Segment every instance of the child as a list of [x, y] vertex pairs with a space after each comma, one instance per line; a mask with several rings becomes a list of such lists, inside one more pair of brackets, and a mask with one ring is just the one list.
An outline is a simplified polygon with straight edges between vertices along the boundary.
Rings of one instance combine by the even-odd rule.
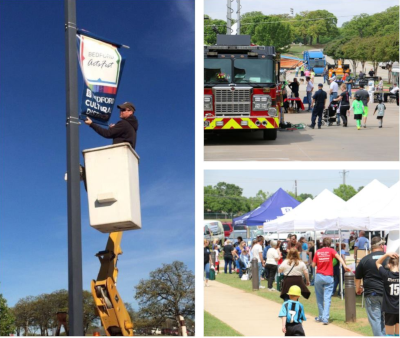
[[280, 311], [279, 315], [282, 319], [282, 332], [285, 333], [285, 336], [305, 336], [304, 330], [301, 323], [306, 320], [303, 306], [298, 300], [301, 294], [301, 290], [299, 286], [295, 285], [292, 285], [287, 293], [290, 299], [284, 302]]
[[357, 125], [357, 129], [360, 130], [361, 128], [361, 122], [364, 111], [364, 106], [359, 95], [357, 93], [355, 96], [355, 100], [353, 101], [352, 108], [351, 108], [354, 112], [354, 118], [356, 121]]
[[[385, 326], [386, 336], [399, 336], [399, 254], [392, 252], [390, 252], [383, 255], [376, 261], [376, 265], [383, 280], [384, 284], [384, 293], [382, 306], [382, 310], [385, 314]], [[386, 270], [382, 265], [384, 261], [388, 257], [390, 257], [388, 264], [389, 270]]]
[[375, 115], [375, 112], [378, 111], [377, 118], [379, 121], [379, 128], [382, 128], [382, 124], [384, 115], [384, 112], [386, 108], [384, 104], [382, 103], [382, 99], [379, 99], [379, 103], [376, 107], [374, 112], [373, 115]]
[[220, 252], [219, 250], [220, 246], [218, 245], [216, 245], [215, 249], [214, 247], [215, 257], [215, 274], [217, 275], [219, 272], [219, 252]]

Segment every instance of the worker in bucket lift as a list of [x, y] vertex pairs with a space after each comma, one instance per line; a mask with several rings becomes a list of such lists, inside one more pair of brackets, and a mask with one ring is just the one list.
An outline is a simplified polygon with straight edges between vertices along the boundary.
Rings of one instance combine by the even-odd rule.
[[129, 102], [126, 102], [117, 106], [120, 110], [120, 116], [121, 120], [115, 124], [110, 124], [109, 129], [105, 129], [94, 123], [88, 116], [84, 123], [88, 125], [97, 133], [105, 138], [113, 139], [113, 144], [116, 144], [126, 142], [130, 143], [133, 149], [135, 149], [136, 141], [136, 137], [138, 126], [138, 119], [134, 116], [135, 108], [133, 104]]

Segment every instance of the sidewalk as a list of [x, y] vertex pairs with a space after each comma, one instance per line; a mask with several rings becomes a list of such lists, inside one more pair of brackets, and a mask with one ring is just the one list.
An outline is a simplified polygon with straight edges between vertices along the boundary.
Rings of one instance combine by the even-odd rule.
[[[245, 336], [284, 336], [281, 330], [281, 320], [278, 316], [282, 304], [280, 304], [229, 286], [215, 281], [209, 281], [209, 287], [204, 287], [204, 310], [208, 312], [234, 329]], [[312, 316], [306, 315], [307, 320], [303, 324], [304, 330], [307, 336], [361, 336], [360, 334], [347, 330], [332, 324], [326, 326], [321, 323], [317, 323]]]

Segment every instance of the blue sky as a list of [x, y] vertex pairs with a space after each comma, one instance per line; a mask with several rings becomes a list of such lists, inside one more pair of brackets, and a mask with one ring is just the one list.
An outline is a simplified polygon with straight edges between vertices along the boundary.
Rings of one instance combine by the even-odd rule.
[[[342, 170], [206, 170], [204, 177], [204, 186], [215, 185], [219, 182], [224, 182], [237, 185], [243, 189], [243, 196], [248, 197], [254, 197], [259, 190], [272, 194], [280, 188], [293, 192], [295, 191], [295, 180], [297, 180], [297, 188], [298, 194], [309, 193], [315, 196], [325, 189], [332, 191], [340, 186], [343, 182]], [[360, 187], [366, 185], [375, 179], [389, 187], [396, 183], [399, 179], [399, 170], [346, 170], [346, 184], [353, 186], [356, 190]]]
[[[0, 291], [12, 306], [22, 297], [39, 295], [68, 287], [66, 183], [63, 176], [66, 171], [66, 130], [64, 1], [28, 0], [0, 1], [0, 108], [3, 118], [0, 130]], [[183, 261], [194, 272], [194, 13], [194, 0], [168, 0], [136, 1], [126, 0], [78, 0], [77, 5], [77, 26], [129, 46], [129, 50], [124, 50], [126, 62], [116, 103], [128, 101], [135, 103], [139, 126], [136, 150], [141, 158], [139, 170], [142, 211], [142, 230], [124, 232], [121, 245], [123, 252], [118, 262], [119, 271], [118, 288], [123, 300], [136, 306], [134, 288], [141, 278], [147, 278], [150, 271], [175, 260]], [[83, 287], [90, 291], [90, 280], [96, 278], [100, 265], [94, 254], [105, 248], [108, 236], [89, 227], [87, 195], [81, 184], [83, 270]], [[108, 145], [112, 142], [101, 137], [83, 123], [80, 127], [80, 150]], [[119, 115], [116, 106], [110, 122], [117, 122]], [[79, 97], [81, 96], [82, 80], [79, 72]]]

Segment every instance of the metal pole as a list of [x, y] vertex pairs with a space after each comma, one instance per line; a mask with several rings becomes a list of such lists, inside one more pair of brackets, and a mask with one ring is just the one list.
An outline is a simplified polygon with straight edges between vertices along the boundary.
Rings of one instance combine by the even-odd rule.
[[227, 30], [226, 34], [229, 35], [231, 35], [232, 30], [231, 27], [231, 13], [232, 15], [231, 1], [234, 1], [232, 0], [227, 0]]
[[[318, 248], [317, 247], [317, 237], [316, 233], [317, 233], [314, 229], [314, 245], [315, 243], [314, 250], [314, 255], [315, 257], [316, 252]], [[315, 285], [315, 280], [317, 267], [315, 265], [314, 272], [314, 283]], [[313, 260], [314, 258], [313, 256]]]
[[237, 0], [237, 27], [236, 34], [239, 35], [240, 35], [240, 11], [241, 9], [240, 0]]
[[80, 188], [79, 151], [79, 127], [78, 110], [77, 77], [77, 59], [76, 36], [76, 4], [75, 0], [64, 0], [65, 18], [66, 67], [66, 99], [67, 153], [67, 194], [68, 216], [68, 261], [69, 321], [70, 335], [75, 336], [83, 336], [83, 309], [82, 264], [81, 227]]
[[[340, 288], [341, 298], [343, 301], [343, 287], [342, 276], [343, 278], [342, 271], [342, 265], [341, 262], [339, 267], [340, 269]], [[341, 256], [341, 231], [339, 228], [339, 256]]]

